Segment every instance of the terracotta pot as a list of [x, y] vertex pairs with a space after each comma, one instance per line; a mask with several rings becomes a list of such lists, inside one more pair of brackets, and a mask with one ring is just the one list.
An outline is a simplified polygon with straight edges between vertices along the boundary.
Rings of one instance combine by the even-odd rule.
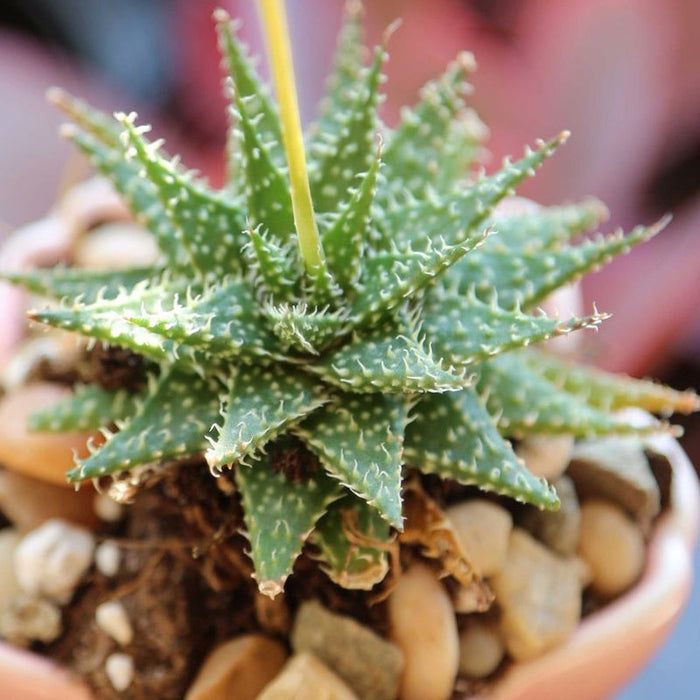
[[[565, 697], [587, 700], [609, 697], [636, 674], [661, 646], [679, 618], [689, 595], [692, 575], [692, 556], [697, 534], [700, 509], [700, 489], [693, 467], [679, 445], [668, 436], [654, 438], [654, 447], [668, 456], [674, 467], [670, 509], [658, 520], [648, 547], [647, 564], [643, 577], [635, 588], [610, 605], [586, 619], [572, 638], [563, 646], [532, 662], [515, 666], [488, 695], [489, 700], [558, 700]], [[33, 654], [0, 643], [0, 686], [3, 696], [15, 700], [90, 700], [91, 695], [81, 683], [64, 670]]]

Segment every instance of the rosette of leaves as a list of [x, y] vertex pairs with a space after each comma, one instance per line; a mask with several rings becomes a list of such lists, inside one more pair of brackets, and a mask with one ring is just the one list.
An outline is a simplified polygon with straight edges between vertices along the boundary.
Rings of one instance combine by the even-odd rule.
[[[465, 103], [473, 58], [465, 53], [422, 90], [418, 101], [391, 130], [377, 116], [386, 46], [377, 47], [366, 64], [357, 11], [348, 13], [320, 117], [307, 136], [308, 175], [321, 254], [314, 265], [306, 265], [299, 247], [279, 112], [225, 14], [216, 14], [230, 100], [229, 174], [225, 189], [215, 190], [164, 152], [131, 113], [106, 116], [58, 91], [51, 96], [74, 120], [64, 133], [111, 179], [159, 245], [163, 257], [153, 268], [93, 273], [69, 268], [10, 275], [12, 281], [63, 303], [32, 314], [33, 319], [137, 352], [150, 362], [150, 382], [140, 394], [80, 386], [69, 401], [33, 417], [34, 428], [54, 431], [102, 429], [107, 441], [67, 474], [72, 482], [118, 474], [168, 459], [203, 454], [213, 475], [231, 468], [240, 497], [258, 585], [269, 596], [279, 593], [306, 541], [311, 539], [330, 576], [344, 585], [369, 588], [387, 573], [385, 544], [402, 526], [402, 478], [406, 465], [546, 508], [556, 508], [557, 496], [547, 482], [531, 475], [515, 455], [509, 438], [551, 433], [591, 436], [638, 430], [615, 417], [614, 410], [635, 405], [657, 413], [695, 408], [695, 398], [657, 385], [577, 367], [528, 346], [600, 322], [600, 315], [562, 320], [545, 316], [537, 308], [550, 293], [656, 233], [664, 224], [580, 240], [580, 234], [602, 222], [606, 209], [596, 200], [494, 217], [494, 207], [556, 150], [565, 136], [543, 142], [489, 176], [475, 170], [486, 130]], [[321, 465], [296, 480], [271, 465], [272, 448], [283, 451], [290, 438], [302, 441]]]

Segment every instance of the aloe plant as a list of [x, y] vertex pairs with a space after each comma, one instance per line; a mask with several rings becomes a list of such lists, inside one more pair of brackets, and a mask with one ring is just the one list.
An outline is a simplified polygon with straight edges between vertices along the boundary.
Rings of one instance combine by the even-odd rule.
[[[538, 307], [550, 293], [659, 232], [664, 222], [623, 234], [580, 238], [605, 219], [605, 207], [594, 201], [496, 216], [493, 209], [565, 142], [566, 133], [527, 149], [523, 157], [488, 175], [475, 169], [486, 130], [465, 103], [473, 58], [464, 53], [421, 92], [419, 100], [392, 129], [378, 118], [386, 45], [377, 46], [366, 65], [357, 3], [350, 3], [322, 112], [302, 144], [282, 15], [272, 2], [263, 2], [280, 111], [224, 12], [216, 12], [231, 117], [227, 185], [219, 191], [164, 153], [161, 140], [150, 141], [133, 113], [107, 116], [57, 90], [51, 97], [74, 120], [64, 132], [115, 185], [159, 244], [162, 260], [152, 268], [110, 272], [57, 269], [10, 275], [12, 281], [63, 303], [31, 314], [32, 319], [129, 349], [147, 358], [151, 378], [141, 393], [108, 392], [93, 386], [79, 388], [69, 401], [33, 417], [35, 430], [102, 429], [107, 441], [67, 474], [73, 482], [119, 474], [175, 458], [203, 454], [213, 476], [231, 469], [239, 492], [259, 589], [272, 597], [281, 591], [306, 540], [313, 542], [330, 577], [345, 585], [369, 588], [387, 573], [385, 544], [402, 526], [402, 477], [407, 466], [547, 508], [557, 508], [557, 496], [547, 481], [533, 476], [514, 453], [510, 439], [549, 432], [591, 436], [640, 430], [617, 417], [613, 410], [631, 405], [662, 413], [697, 408], [695, 395], [570, 364], [530, 345], [600, 323], [602, 314], [563, 320], [544, 316]], [[301, 440], [321, 465], [295, 479], [275, 466], [272, 456]]]

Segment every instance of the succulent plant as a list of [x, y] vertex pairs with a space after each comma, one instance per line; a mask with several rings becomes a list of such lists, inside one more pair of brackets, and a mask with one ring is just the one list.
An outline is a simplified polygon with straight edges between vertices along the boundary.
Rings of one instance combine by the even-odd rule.
[[[404, 111], [396, 128], [389, 128], [377, 117], [386, 47], [376, 47], [367, 66], [357, 6], [350, 3], [322, 112], [306, 138], [307, 175], [299, 135], [282, 99], [279, 113], [226, 14], [216, 13], [231, 113], [228, 183], [219, 191], [163, 153], [161, 140], [149, 141], [133, 113], [109, 117], [57, 90], [51, 97], [74, 121], [64, 132], [114, 184], [158, 242], [163, 258], [153, 268], [100, 272], [63, 268], [8, 275], [12, 281], [63, 303], [31, 314], [35, 320], [134, 351], [148, 360], [149, 380], [142, 392], [108, 392], [96, 386], [79, 386], [70, 401], [34, 416], [33, 428], [54, 431], [101, 429], [107, 439], [67, 475], [74, 482], [130, 472], [170, 459], [203, 454], [214, 477], [230, 468], [240, 497], [258, 585], [267, 595], [279, 594], [305, 542], [310, 539], [331, 578], [345, 586], [369, 588], [387, 574], [386, 543], [402, 526], [402, 480], [407, 466], [547, 508], [557, 508], [557, 495], [545, 481], [532, 475], [515, 454], [510, 439], [551, 432], [587, 436], [639, 430], [614, 414], [615, 409], [637, 405], [655, 413], [694, 409], [694, 395], [581, 367], [527, 346], [601, 322], [602, 314], [564, 320], [547, 317], [537, 308], [550, 293], [659, 232], [664, 223], [591, 239], [579, 235], [603, 222], [606, 209], [597, 201], [497, 214], [493, 209], [564, 142], [566, 133], [526, 151], [522, 158], [489, 175], [476, 170], [486, 130], [465, 101], [473, 59], [466, 52], [423, 89], [416, 105]], [[279, 453], [293, 453], [299, 440], [318, 459], [295, 475], [279, 466]]]

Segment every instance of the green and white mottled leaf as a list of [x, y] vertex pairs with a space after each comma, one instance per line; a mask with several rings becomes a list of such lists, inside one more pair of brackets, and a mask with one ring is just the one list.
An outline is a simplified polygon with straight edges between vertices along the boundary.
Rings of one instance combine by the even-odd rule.
[[110, 436], [106, 443], [67, 474], [70, 481], [80, 481], [105, 475], [167, 459], [192, 455], [204, 451], [208, 446], [207, 437], [211, 435], [211, 426], [218, 420], [220, 404], [226, 388], [213, 376], [202, 377], [178, 367], [172, 367], [153, 382], [145, 399], [133, 417], [127, 421], [120, 431]]
[[318, 546], [323, 569], [335, 583], [346, 589], [370, 590], [373, 586], [384, 579], [389, 569], [387, 548], [392, 539], [389, 525], [376, 511], [364, 501], [350, 493], [330, 505], [327, 512], [318, 523], [312, 535], [313, 543]]
[[532, 351], [523, 356], [529, 366], [541, 376], [553, 383], [555, 387], [575, 396], [589, 405], [605, 411], [614, 411], [628, 407], [637, 407], [653, 413], [668, 414], [672, 412], [689, 413], [700, 409], [700, 402], [697, 395], [692, 391], [677, 391], [652, 381], [633, 378], [623, 375], [610, 373], [594, 368], [576, 364], [569, 360], [547, 353]]
[[92, 431], [129, 418], [136, 410], [141, 397], [123, 390], [115, 391], [107, 391], [96, 385], [78, 385], [72, 395], [59, 403], [33, 413], [30, 417], [28, 425], [29, 430], [40, 432], [83, 432]]
[[387, 166], [387, 187], [394, 191], [404, 189], [420, 199], [430, 187], [442, 193], [454, 190], [469, 168], [476, 160], [487, 131], [474, 112], [466, 109], [464, 98], [472, 89], [465, 79], [477, 67], [471, 53], [463, 52], [451, 63], [441, 77], [426, 84], [421, 90], [419, 103], [411, 109], [404, 108], [399, 125], [389, 136], [385, 159]]
[[617, 433], [646, 432], [659, 427], [658, 425], [636, 428], [608, 413], [594, 408], [576, 396], [560, 390], [530, 367], [523, 353], [509, 353], [477, 366], [477, 391], [485, 397], [488, 410], [497, 421], [500, 431], [508, 436], [519, 437], [534, 434], [572, 434], [577, 437], [592, 437]]
[[[318, 212], [331, 212], [336, 210], [340, 203], [347, 200], [356, 175], [370, 170], [376, 149], [375, 140], [379, 125], [377, 114], [383, 65], [387, 55], [385, 46], [377, 46], [371, 66], [363, 70], [361, 79], [352, 83], [345, 97], [347, 103], [342, 111], [335, 109], [325, 116], [325, 130], [319, 133], [313, 149], [314, 157], [310, 164], [309, 177], [314, 208]], [[328, 120], [333, 120], [337, 124], [328, 126]]]
[[34, 293], [54, 299], [79, 299], [84, 304], [90, 304], [103, 300], [110, 300], [148, 279], [161, 278], [162, 270], [157, 267], [102, 271], [60, 267], [58, 268], [41, 268], [29, 271], [0, 273], [0, 278]]
[[340, 212], [331, 225], [322, 235], [322, 247], [324, 251], [328, 268], [334, 277], [346, 292], [351, 292], [360, 275], [363, 250], [369, 238], [368, 230], [371, 206], [373, 201], [381, 159], [379, 148], [374, 161], [347, 203], [341, 207]]
[[135, 126], [135, 113], [118, 117], [125, 129], [122, 136], [126, 150], [126, 156], [134, 158], [143, 169], [149, 180], [155, 184], [163, 207], [172, 224], [173, 234], [188, 255], [192, 269], [202, 282], [218, 278], [240, 270], [242, 265], [240, 252], [243, 241], [244, 216], [239, 206], [221, 193], [215, 193], [196, 180], [191, 173], [182, 173], [177, 160], [169, 160], [159, 155], [160, 141], [146, 143], [141, 135], [151, 128], [147, 126]]
[[256, 283], [265, 299], [269, 299], [278, 304], [294, 301], [298, 295], [300, 282], [303, 270], [297, 254], [297, 247], [291, 241], [283, 245], [269, 235], [258, 230], [248, 230], [249, 242], [244, 249], [249, 266], [253, 273]]
[[544, 316], [531, 316], [516, 310], [506, 310], [499, 307], [495, 300], [488, 304], [479, 300], [473, 291], [464, 296], [447, 296], [439, 300], [435, 294], [427, 299], [423, 309], [422, 320], [426, 341], [437, 357], [443, 358], [446, 364], [459, 367], [485, 360], [509, 351], [583, 328], [596, 327], [603, 317], [598, 315], [582, 318], [575, 318], [565, 321]]
[[449, 369], [420, 342], [390, 326], [363, 337], [359, 336], [336, 351], [327, 353], [309, 368], [326, 382], [347, 391], [360, 392], [383, 392], [389, 394], [410, 394], [414, 392], [441, 392], [458, 390], [470, 382], [463, 372]]
[[532, 475], [514, 452], [509, 442], [502, 438], [482, 400], [472, 387], [456, 393], [422, 397], [411, 413], [413, 417], [406, 430], [405, 461], [424, 472], [431, 473], [469, 485], [476, 485], [485, 490], [504, 495], [545, 508], [556, 508], [559, 502], [555, 493], [545, 480]]
[[251, 548], [250, 555], [255, 567], [255, 576], [260, 591], [272, 598], [281, 593], [295, 561], [316, 523], [331, 503], [344, 493], [339, 483], [320, 470], [304, 482], [292, 482], [282, 473], [274, 472], [267, 456], [263, 456], [251, 466], [237, 466], [234, 476], [243, 501], [244, 519]]
[[216, 426], [217, 437], [210, 440], [211, 445], [204, 455], [211, 469], [220, 469], [224, 466], [255, 455], [267, 443], [331, 399], [330, 395], [317, 380], [283, 365], [273, 365], [262, 367], [241, 365], [231, 372], [227, 401], [222, 410], [223, 422]]
[[320, 459], [329, 473], [377, 510], [386, 521], [398, 529], [402, 529], [401, 506], [401, 471], [403, 447], [403, 436], [406, 425], [409, 401], [404, 398], [378, 394], [353, 395], [345, 394], [339, 402], [330, 404], [318, 410], [293, 430]]

